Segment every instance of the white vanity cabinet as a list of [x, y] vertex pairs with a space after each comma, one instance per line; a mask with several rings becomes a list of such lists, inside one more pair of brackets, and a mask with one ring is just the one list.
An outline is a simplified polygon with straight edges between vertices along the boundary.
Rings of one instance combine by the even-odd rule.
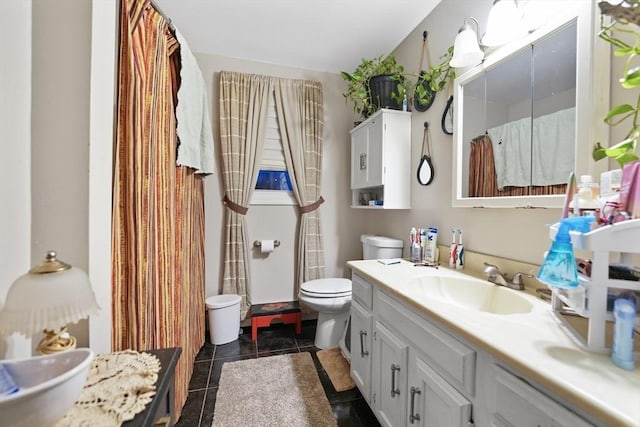
[[403, 338], [380, 322], [376, 320], [374, 331], [374, 351], [372, 357], [372, 386], [372, 392], [374, 407], [374, 412], [382, 425], [387, 427], [400, 426], [406, 425], [407, 388], [408, 368], [408, 344]]
[[472, 402], [468, 396], [473, 396], [475, 388], [475, 372], [476, 352], [431, 323], [361, 277], [354, 273], [352, 277], [353, 288], [352, 292], [353, 298], [351, 310], [351, 376], [383, 426], [471, 426]]
[[521, 379], [499, 366], [494, 365], [495, 375], [495, 404], [491, 424], [496, 427], [514, 427], [518, 426], [529, 427], [593, 427], [594, 425], [589, 423], [534, 388]]
[[[411, 113], [395, 110], [381, 109], [363, 122], [350, 131], [351, 137], [351, 175], [352, 207], [356, 208], [377, 209], [410, 209], [411, 147]], [[371, 201], [378, 201], [378, 204], [370, 205]]]
[[354, 270], [352, 276], [351, 376], [372, 409], [382, 426], [452, 427], [490, 426], [495, 427], [588, 427], [602, 424], [591, 424], [575, 412], [576, 408], [565, 402], [563, 398], [538, 387], [515, 369], [499, 360], [489, 352], [479, 349], [423, 313], [401, 297], [365, 279]]
[[371, 397], [371, 361], [373, 337], [372, 289], [372, 285], [355, 274], [352, 278], [351, 328], [351, 343], [350, 370], [351, 376], [354, 382], [367, 402], [372, 406]]

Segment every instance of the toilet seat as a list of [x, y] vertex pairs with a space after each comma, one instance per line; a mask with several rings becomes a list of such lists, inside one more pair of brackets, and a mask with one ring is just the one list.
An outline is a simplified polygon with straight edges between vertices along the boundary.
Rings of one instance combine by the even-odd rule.
[[301, 285], [300, 292], [303, 295], [316, 298], [336, 298], [350, 296], [352, 293], [352, 287], [351, 280], [340, 278], [327, 278], [325, 279], [318, 279], [305, 282]]

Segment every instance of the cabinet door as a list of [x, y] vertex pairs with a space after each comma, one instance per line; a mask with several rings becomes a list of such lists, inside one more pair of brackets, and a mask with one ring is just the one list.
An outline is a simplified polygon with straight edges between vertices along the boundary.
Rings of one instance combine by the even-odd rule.
[[379, 186], [383, 185], [383, 152], [382, 147], [383, 135], [382, 131], [383, 127], [383, 120], [381, 116], [373, 119], [367, 124], [353, 132], [351, 136], [351, 188], [356, 189]]
[[408, 345], [382, 324], [376, 321], [374, 336], [374, 357], [373, 361], [374, 379], [372, 394], [376, 415], [382, 425], [388, 427], [406, 425], [406, 419], [408, 351]]
[[372, 334], [373, 324], [373, 316], [357, 303], [352, 300], [351, 311], [351, 346], [350, 367], [352, 379], [361, 392], [367, 402], [371, 403], [371, 368], [372, 346], [373, 338]]
[[472, 403], [439, 375], [421, 358], [415, 354], [412, 354], [409, 369], [409, 394], [407, 410], [409, 425], [421, 427], [440, 426], [454, 427], [455, 426], [466, 427], [470, 425]]
[[351, 136], [351, 189], [358, 189], [367, 187], [368, 167], [368, 126], [366, 126], [354, 131]]
[[496, 399], [492, 422], [492, 426], [503, 427], [583, 427], [593, 426], [568, 409], [564, 407], [517, 377], [495, 365], [496, 377]]

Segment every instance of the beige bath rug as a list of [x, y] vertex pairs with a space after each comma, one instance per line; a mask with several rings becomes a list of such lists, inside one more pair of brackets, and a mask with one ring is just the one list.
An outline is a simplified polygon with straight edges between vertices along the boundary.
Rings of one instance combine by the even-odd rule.
[[346, 359], [343, 356], [339, 348], [319, 350], [317, 356], [328, 375], [336, 391], [340, 392], [351, 389], [355, 387], [350, 375], [350, 366]]
[[214, 412], [213, 427], [245, 426], [288, 426], [333, 427], [337, 426], [311, 356], [308, 352], [305, 352], [223, 363]]

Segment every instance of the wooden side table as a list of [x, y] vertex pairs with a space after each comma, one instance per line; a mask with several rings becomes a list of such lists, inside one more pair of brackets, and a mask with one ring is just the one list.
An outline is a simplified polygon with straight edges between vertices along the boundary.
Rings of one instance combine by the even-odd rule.
[[296, 334], [300, 335], [302, 333], [301, 320], [301, 310], [297, 301], [291, 301], [289, 302], [281, 302], [253, 305], [250, 308], [252, 332], [251, 334], [252, 340], [257, 340], [257, 328], [269, 327], [274, 320], [279, 320], [286, 324], [296, 324]]
[[175, 367], [181, 353], [181, 347], [145, 351], [148, 353], [156, 356], [159, 360], [161, 365], [156, 386], [156, 393], [153, 399], [147, 406], [144, 411], [137, 414], [133, 419], [122, 424], [123, 427], [173, 426], [175, 422], [174, 405], [174, 379]]

